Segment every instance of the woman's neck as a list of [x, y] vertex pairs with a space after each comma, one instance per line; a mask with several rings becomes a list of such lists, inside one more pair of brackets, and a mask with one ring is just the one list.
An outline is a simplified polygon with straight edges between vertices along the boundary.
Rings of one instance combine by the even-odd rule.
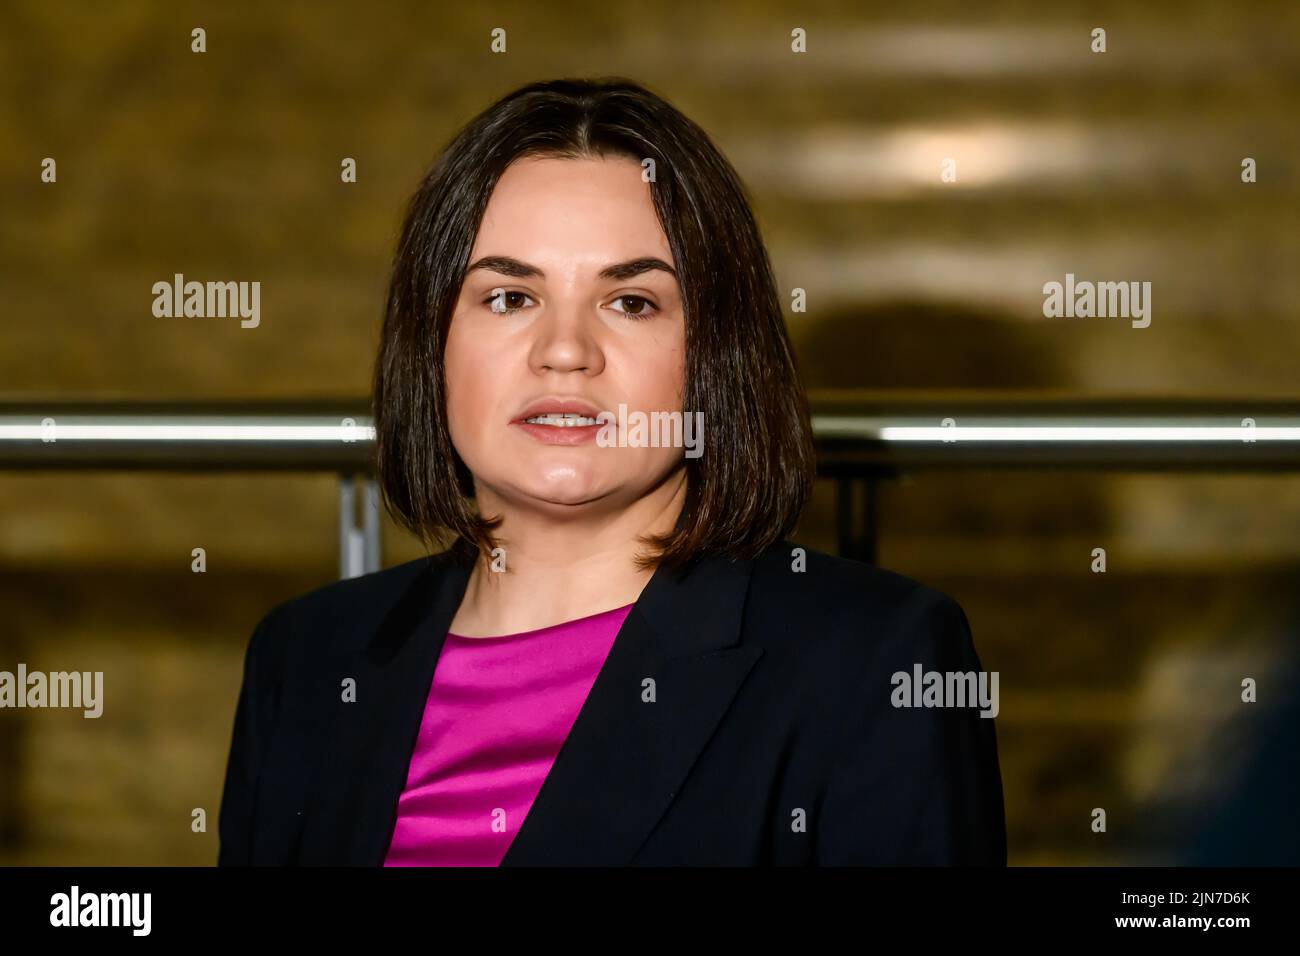
[[503, 514], [504, 520], [494, 534], [501, 549], [495, 558], [480, 556], [476, 561], [462, 601], [449, 629], [462, 636], [495, 636], [523, 632], [573, 620], [634, 603], [655, 572], [637, 568], [634, 558], [648, 548], [637, 538], [671, 532], [685, 502], [685, 474], [666, 482], [628, 507], [606, 514], [592, 513], [581, 519], [561, 519], [531, 511], [485, 505], [486, 514]]

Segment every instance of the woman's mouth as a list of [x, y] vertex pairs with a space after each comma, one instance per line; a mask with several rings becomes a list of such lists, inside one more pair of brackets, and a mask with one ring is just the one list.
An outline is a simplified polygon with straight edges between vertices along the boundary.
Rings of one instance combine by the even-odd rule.
[[544, 414], [524, 419], [525, 423], [529, 424], [544, 425], [556, 427], [579, 427], [590, 426], [599, 424], [595, 418], [576, 414]]
[[612, 414], [600, 411], [600, 405], [576, 396], [551, 395], [536, 399], [522, 410], [512, 424], [539, 442], [552, 445], [573, 446], [594, 442], [604, 426], [606, 416], [612, 419]]
[[575, 413], [543, 413], [518, 420], [513, 424], [534, 439], [545, 444], [567, 446], [581, 445], [594, 441], [604, 426], [596, 417]]

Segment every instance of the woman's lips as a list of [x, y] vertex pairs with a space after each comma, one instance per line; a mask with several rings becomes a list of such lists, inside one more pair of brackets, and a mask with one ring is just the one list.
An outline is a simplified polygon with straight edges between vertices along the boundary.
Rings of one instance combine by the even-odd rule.
[[[574, 446], [594, 442], [611, 414], [602, 411], [585, 399], [574, 396], [551, 395], [534, 400], [511, 424], [521, 429], [533, 439], [545, 444], [564, 446]], [[591, 420], [595, 424], [587, 425], [571, 424], [581, 420]], [[529, 422], [529, 418], [542, 420]], [[558, 424], [562, 421], [571, 422], [567, 424]]]
[[512, 423], [512, 427], [517, 427], [536, 440], [546, 444], [570, 446], [593, 442], [604, 425], [599, 423], [587, 426], [563, 426], [536, 424], [521, 421]]

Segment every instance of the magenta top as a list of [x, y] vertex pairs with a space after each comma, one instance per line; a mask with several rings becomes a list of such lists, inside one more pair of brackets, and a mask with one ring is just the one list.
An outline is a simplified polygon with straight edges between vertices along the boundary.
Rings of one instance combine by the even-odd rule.
[[498, 866], [523, 823], [589, 693], [632, 604], [623, 607], [536, 630], [495, 637], [477, 638], [448, 633], [437, 663], [405, 785], [399, 799], [397, 819], [384, 866]]

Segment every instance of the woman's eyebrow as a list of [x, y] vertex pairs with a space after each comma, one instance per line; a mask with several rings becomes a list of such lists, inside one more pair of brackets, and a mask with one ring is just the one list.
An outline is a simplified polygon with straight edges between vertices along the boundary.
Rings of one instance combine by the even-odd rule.
[[[545, 278], [544, 272], [537, 267], [508, 256], [488, 256], [479, 259], [467, 268], [466, 273], [481, 269], [516, 278]], [[624, 262], [613, 264], [602, 269], [597, 278], [601, 279], [626, 280], [653, 270], [663, 271], [677, 278], [675, 270], [667, 263], [656, 257], [641, 257]]]
[[642, 257], [615, 264], [605, 267], [599, 274], [599, 278], [623, 281], [653, 270], [661, 270], [676, 278], [676, 272], [669, 264], [656, 257]]

